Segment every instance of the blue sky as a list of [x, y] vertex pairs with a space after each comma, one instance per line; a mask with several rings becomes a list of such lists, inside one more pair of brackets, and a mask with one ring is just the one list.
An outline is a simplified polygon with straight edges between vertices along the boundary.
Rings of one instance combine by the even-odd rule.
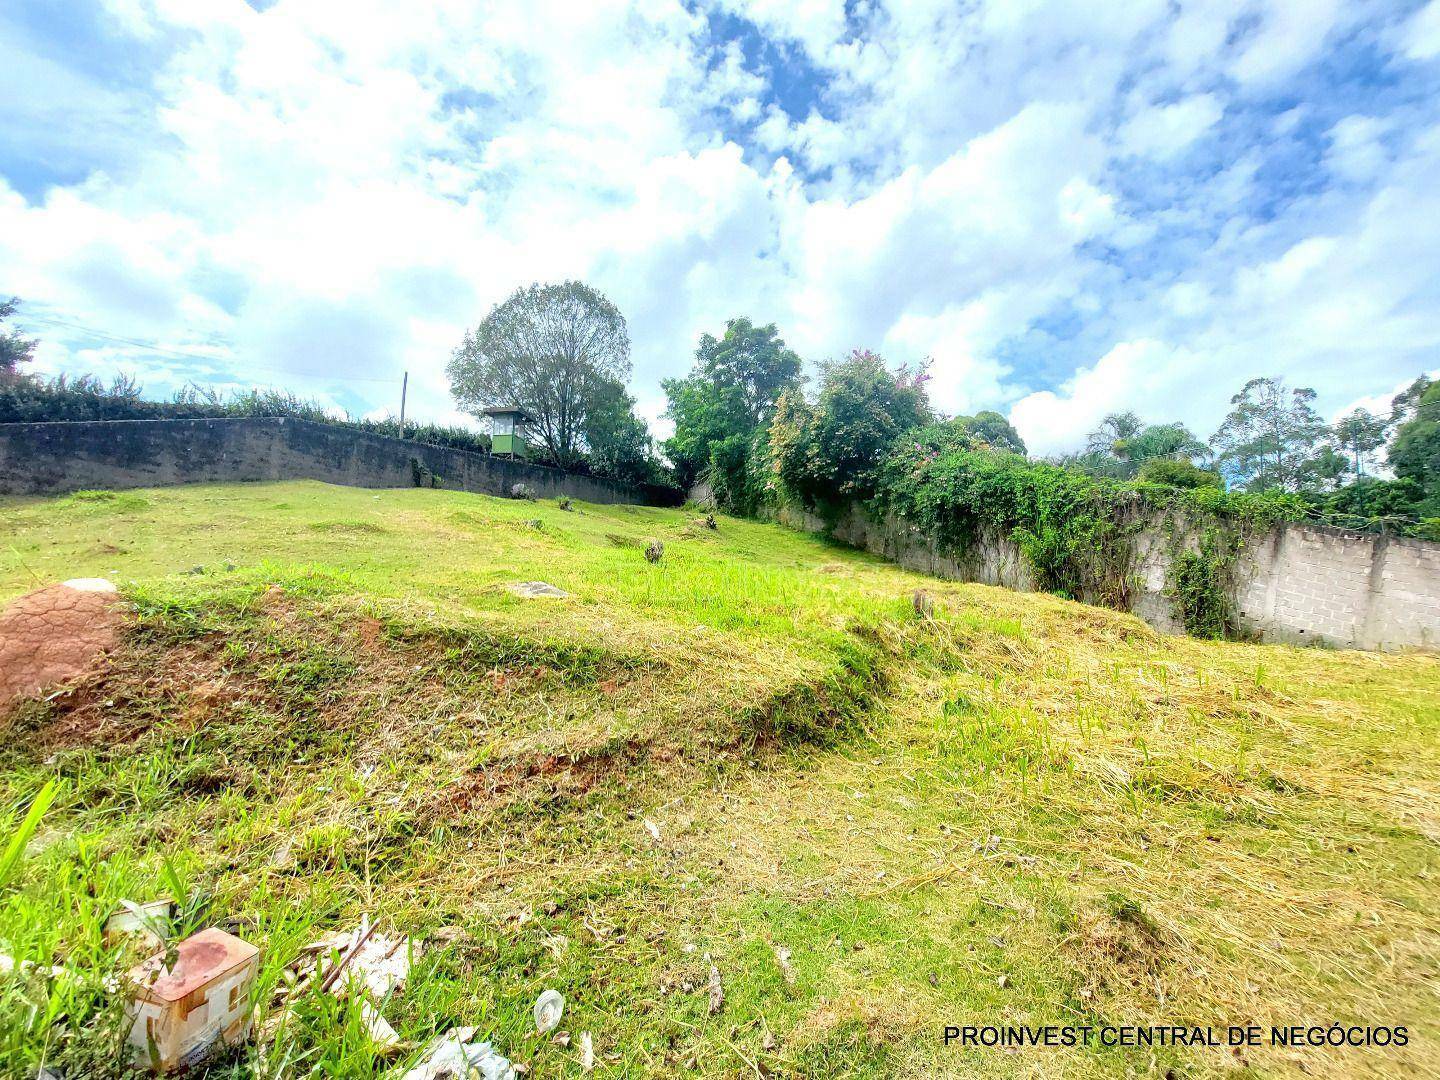
[[811, 361], [869, 347], [899, 363], [931, 358], [936, 402], [947, 411], [1004, 410], [1039, 453], [1073, 448], [1106, 412], [1123, 409], [1213, 432], [1232, 393], [1258, 373], [1316, 387], [1326, 412], [1381, 405], [1397, 387], [1440, 361], [1440, 0], [1241, 0], [1227, 3], [927, 2], [764, 0], [392, 4], [127, 0], [59, 5], [21, 0], [0, 10], [0, 293], [21, 295], [43, 371], [133, 372], [161, 395], [191, 380], [219, 386], [282, 386], [360, 414], [395, 408], [401, 370], [411, 371], [411, 415], [457, 421], [442, 369], [463, 331], [512, 290], [533, 280], [586, 279], [613, 298], [630, 321], [635, 371], [631, 388], [662, 434], [660, 379], [686, 370], [698, 335], [739, 314], [771, 322]]

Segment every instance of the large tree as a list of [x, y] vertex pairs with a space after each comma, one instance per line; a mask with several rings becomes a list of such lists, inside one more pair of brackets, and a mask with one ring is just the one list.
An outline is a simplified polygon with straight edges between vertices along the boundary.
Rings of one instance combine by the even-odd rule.
[[956, 429], [981, 441], [994, 449], [1012, 452], [1023, 456], [1027, 454], [1027, 448], [1022, 438], [1007, 418], [995, 411], [983, 410], [973, 415], [956, 416], [951, 423]]
[[800, 357], [786, 346], [774, 324], [756, 327], [747, 317], [728, 319], [722, 338], [706, 333], [700, 337], [691, 374], [682, 379], [664, 380], [662, 384], [669, 401], [666, 415], [676, 424], [673, 436], [665, 444], [666, 453], [674, 465], [682, 483], [688, 485], [709, 469], [720, 469], [728, 474], [744, 467], [749, 446], [756, 432], [770, 420], [782, 391], [798, 382], [801, 368]]
[[1191, 464], [1207, 456], [1207, 448], [1182, 423], [1147, 424], [1134, 412], [1108, 414], [1096, 430], [1088, 435], [1085, 453], [1073, 462], [1091, 473], [1125, 479], [1136, 478], [1147, 462], [1158, 460], [1172, 460]]
[[1349, 458], [1349, 469], [1357, 479], [1366, 475], [1365, 467], [1378, 449], [1384, 445], [1388, 426], [1386, 421], [1363, 409], [1357, 408], [1333, 424], [1332, 434], [1337, 450]]
[[20, 301], [16, 296], [0, 302], [0, 375], [11, 375], [17, 372], [20, 364], [31, 359], [36, 342], [21, 335], [18, 331], [8, 330], [3, 325], [6, 320], [12, 317], [19, 307]]
[[1253, 378], [1231, 399], [1232, 409], [1212, 439], [1221, 469], [1230, 481], [1251, 491], [1276, 490], [1293, 492], [1303, 489], [1312, 478], [1328, 429], [1313, 408], [1316, 393], [1310, 388], [1288, 389], [1279, 378]]
[[904, 367], [892, 372], [880, 356], [867, 350], [854, 350], [846, 359], [821, 365], [819, 394], [812, 407], [793, 389], [783, 396], [769, 434], [774, 468], [787, 494], [808, 506], [837, 505], [848, 500], [866, 500], [874, 495], [879, 466], [901, 435], [927, 425], [934, 417], [924, 388], [928, 377], [923, 368], [913, 372]]
[[626, 322], [617, 308], [598, 291], [581, 282], [569, 281], [559, 284], [531, 284], [495, 307], [474, 331], [469, 331], [447, 366], [454, 396], [464, 409], [478, 415], [487, 407], [520, 405], [534, 416], [533, 428], [550, 460], [560, 467], [573, 467], [582, 457], [591, 412], [613, 399], [614, 387], [625, 383], [631, 370]]
[[611, 383], [595, 396], [587, 417], [585, 439], [588, 450], [588, 464], [591, 472], [627, 483], [653, 483], [661, 481], [661, 470], [654, 454], [654, 443], [646, 423], [634, 410], [635, 400], [620, 383]]
[[1407, 418], [1397, 427], [1394, 439], [1388, 450], [1388, 460], [1397, 476], [1418, 486], [1422, 497], [1418, 512], [1427, 515], [1440, 514], [1440, 383], [1421, 378], [1419, 393], [1405, 392], [1409, 399], [1403, 403], [1397, 398], [1397, 414]]

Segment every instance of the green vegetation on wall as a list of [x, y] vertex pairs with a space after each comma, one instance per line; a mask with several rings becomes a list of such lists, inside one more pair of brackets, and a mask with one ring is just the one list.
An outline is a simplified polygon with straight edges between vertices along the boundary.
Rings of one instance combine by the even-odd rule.
[[[1031, 462], [1016, 455], [976, 449], [947, 425], [935, 425], [907, 436], [885, 464], [871, 513], [903, 517], [945, 549], [964, 553], [987, 531], [1010, 539], [1021, 549], [1040, 589], [1121, 609], [1129, 608], [1136, 539], [1143, 530], [1166, 529], [1173, 547], [1171, 592], [1180, 620], [1199, 636], [1222, 636], [1234, 629], [1226, 598], [1233, 563], [1247, 537], [1303, 513], [1303, 504], [1292, 495], [1230, 494], [1211, 487], [1188, 489], [1102, 479], [1050, 464]], [[1187, 548], [1186, 536], [1201, 535], [1199, 552]]]

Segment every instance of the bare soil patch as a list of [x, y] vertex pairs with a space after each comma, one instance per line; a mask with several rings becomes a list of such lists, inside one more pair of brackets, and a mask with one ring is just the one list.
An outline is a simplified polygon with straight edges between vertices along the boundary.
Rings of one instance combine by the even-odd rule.
[[13, 601], [0, 615], [0, 708], [70, 682], [94, 671], [115, 644], [125, 616], [113, 587], [87, 578], [38, 589]]

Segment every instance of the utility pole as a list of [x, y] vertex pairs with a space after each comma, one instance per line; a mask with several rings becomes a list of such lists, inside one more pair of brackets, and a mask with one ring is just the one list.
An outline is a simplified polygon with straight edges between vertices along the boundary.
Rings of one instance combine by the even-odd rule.
[[404, 439], [404, 429], [406, 405], [406, 399], [408, 388], [408, 369], [403, 373], [402, 384], [402, 394], [399, 417], [399, 438]]

